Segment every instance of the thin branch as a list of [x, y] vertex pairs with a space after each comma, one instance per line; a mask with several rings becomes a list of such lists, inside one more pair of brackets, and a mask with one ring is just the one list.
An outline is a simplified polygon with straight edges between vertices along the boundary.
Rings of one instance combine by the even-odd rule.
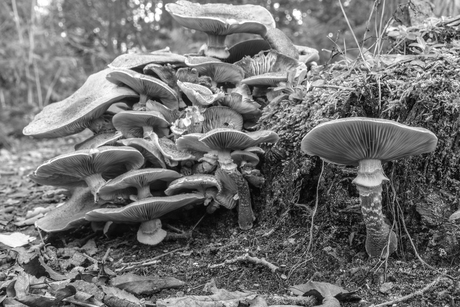
[[372, 305], [369, 307], [380, 307], [393, 305], [401, 302], [406, 301], [416, 296], [421, 295], [433, 287], [441, 281], [448, 278], [443, 275], [439, 275], [434, 281], [427, 285], [423, 288], [412, 293], [398, 298], [393, 300], [382, 303], [376, 305]]
[[309, 242], [306, 250], [306, 254], [310, 253], [313, 240], [314, 223], [314, 219], [317, 211], [319, 199], [319, 190], [320, 184], [324, 169], [324, 160], [320, 160], [322, 161], [322, 165], [320, 174], [317, 185], [316, 192], [316, 196], [315, 205], [313, 211], [311, 215], [311, 222], [309, 234]]
[[223, 267], [228, 264], [232, 264], [238, 262], [249, 262], [266, 266], [268, 268], [274, 273], [279, 269], [279, 267], [269, 262], [264, 258], [253, 257], [248, 254], [244, 254], [246, 255], [235, 257], [237, 258], [225, 260], [224, 262], [217, 264], [207, 266], [212, 269], [217, 268]]

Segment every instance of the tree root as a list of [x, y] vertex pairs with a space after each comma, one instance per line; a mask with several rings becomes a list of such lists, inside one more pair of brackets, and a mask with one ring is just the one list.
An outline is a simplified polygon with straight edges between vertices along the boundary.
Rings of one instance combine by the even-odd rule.
[[279, 267], [269, 262], [263, 258], [253, 257], [248, 254], [245, 254], [245, 255], [237, 257], [233, 259], [226, 260], [223, 262], [218, 264], [210, 265], [207, 267], [212, 269], [217, 268], [223, 267], [228, 264], [232, 264], [238, 262], [249, 262], [266, 266], [268, 268], [274, 273], [278, 270], [279, 270]]

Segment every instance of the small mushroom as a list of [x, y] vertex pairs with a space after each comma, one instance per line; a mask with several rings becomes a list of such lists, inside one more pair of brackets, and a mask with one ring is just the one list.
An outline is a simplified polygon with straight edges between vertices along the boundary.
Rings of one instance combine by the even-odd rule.
[[206, 33], [208, 37], [207, 45], [204, 49], [205, 55], [223, 59], [227, 58], [229, 54], [225, 45], [225, 39], [227, 35], [238, 33], [251, 33], [263, 36], [267, 33], [267, 27], [275, 27], [275, 22], [270, 12], [261, 6], [248, 4], [244, 5], [221, 4], [221, 3], [200, 4], [187, 1], [178, 1], [175, 3], [168, 3], [165, 7], [172, 17], [183, 26], [193, 29], [201, 31]]
[[301, 150], [310, 155], [317, 155], [325, 161], [337, 164], [358, 166], [358, 176], [352, 181], [357, 187], [359, 194], [362, 212], [366, 226], [367, 234], [365, 247], [368, 254], [372, 257], [378, 257], [393, 253], [397, 248], [397, 237], [384, 220], [382, 209], [382, 183], [388, 180], [383, 171], [381, 163], [406, 157], [434, 151], [437, 143], [437, 137], [430, 131], [423, 128], [407, 126], [391, 120], [357, 117], [334, 120], [320, 124], [311, 130], [301, 141]]
[[82, 131], [90, 125], [93, 120], [98, 118], [114, 103], [129, 98], [135, 98], [139, 95], [129, 88], [120, 86], [108, 81], [105, 77], [113, 71], [109, 68], [87, 77], [86, 83], [70, 96], [62, 101], [47, 105], [41, 112], [36, 115], [32, 121], [23, 130], [24, 135], [40, 138], [52, 138], [71, 135]]
[[167, 138], [160, 138], [154, 133], [150, 134], [150, 138], [153, 143], [159, 149], [163, 156], [165, 163], [170, 166], [173, 167], [177, 166], [181, 161], [193, 160], [195, 159], [194, 155], [189, 152], [178, 149], [174, 141]]
[[169, 135], [169, 126], [170, 124], [161, 113], [154, 111], [123, 111], [116, 114], [113, 118], [113, 126], [127, 138], [137, 138], [142, 137], [147, 138], [151, 133], [155, 133], [161, 136]]
[[203, 114], [204, 118], [203, 125], [203, 132], [205, 133], [217, 128], [226, 128], [238, 130], [242, 131], [243, 125], [243, 117], [238, 112], [227, 107], [221, 106], [208, 107]]
[[130, 146], [138, 150], [150, 164], [154, 167], [166, 168], [166, 164], [165, 164], [163, 156], [160, 150], [156, 144], [148, 140], [141, 138], [130, 138], [124, 139], [119, 141], [118, 143], [126, 146]]
[[115, 69], [105, 76], [108, 80], [116, 84], [123, 84], [132, 89], [140, 95], [139, 105], [136, 109], [145, 110], [145, 106], [149, 98], [153, 99], [156, 98], [160, 100], [166, 106], [171, 109], [179, 109], [179, 99], [176, 91], [171, 88], [164, 82], [154, 77], [139, 73], [129, 69]]
[[173, 170], [158, 168], [143, 168], [145, 169], [131, 170], [107, 182], [98, 189], [97, 193], [98, 197], [104, 200], [111, 200], [114, 193], [119, 190], [133, 187], [137, 189], [137, 199], [140, 200], [152, 196], [151, 190], [163, 191], [170, 182], [180, 177], [180, 174]]
[[155, 219], [141, 223], [137, 234], [137, 239], [140, 243], [153, 246], [158, 244], [162, 242], [167, 236], [167, 232], [161, 228], [162, 224], [160, 219]]
[[216, 93], [214, 93], [207, 87], [198, 84], [178, 81], [177, 83], [179, 87], [182, 91], [187, 97], [189, 99], [193, 106], [204, 107], [208, 106], [212, 104], [216, 101], [224, 97], [224, 93], [220, 91]]
[[49, 160], [37, 167], [33, 174], [37, 178], [49, 177], [52, 178], [59, 175], [63, 175], [67, 177], [72, 177], [85, 181], [90, 188], [94, 196], [99, 187], [105, 183], [107, 179], [113, 178], [129, 170], [140, 168], [144, 163], [144, 159], [141, 153], [134, 148], [125, 146], [121, 147], [115, 146], [103, 146], [95, 149], [85, 149], [61, 155]]
[[207, 198], [204, 203], [206, 207], [217, 195], [222, 189], [221, 183], [212, 175], [204, 174], [195, 174], [193, 175], [187, 176], [179, 178], [171, 182], [166, 190], [164, 191], [166, 195], [175, 195], [186, 192], [190, 192], [197, 191], [202, 194]]
[[233, 64], [240, 67], [244, 70], [244, 77], [247, 78], [268, 73], [282, 73], [287, 74], [288, 71], [296, 69], [299, 65], [299, 62], [295, 59], [288, 56], [282, 54], [274, 50], [270, 50], [269, 52], [262, 52], [252, 57], [246, 57], [239, 61]]
[[239, 84], [244, 77], [244, 72], [242, 68], [236, 65], [228, 63], [220, 62], [205, 62], [207, 63], [197, 64], [192, 66], [198, 71], [200, 77], [203, 76], [207, 76], [211, 78], [213, 86], [229, 83], [234, 85]]

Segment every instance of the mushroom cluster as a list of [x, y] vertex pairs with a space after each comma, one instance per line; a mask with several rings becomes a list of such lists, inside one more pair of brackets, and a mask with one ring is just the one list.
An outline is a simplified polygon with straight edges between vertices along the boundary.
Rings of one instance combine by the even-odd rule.
[[[255, 100], [253, 91], [275, 86], [290, 74], [307, 69], [305, 61], [311, 62], [318, 59], [316, 50], [295, 46], [281, 31], [277, 30], [272, 16], [265, 8], [256, 5], [198, 4], [185, 1], [166, 4], [166, 9], [181, 25], [206, 32], [209, 41], [197, 54], [179, 55], [165, 49], [146, 54], [125, 54], [118, 57], [104, 70], [90, 76], [83, 86], [68, 98], [45, 107], [23, 131], [25, 135], [41, 138], [62, 137], [90, 129], [95, 135], [75, 146], [75, 151], [63, 154], [42, 164], [29, 176], [39, 184], [63, 186], [73, 190], [73, 196], [63, 205], [36, 223], [38, 227], [49, 232], [60, 231], [91, 222], [140, 223], [138, 241], [156, 245], [165, 237], [160, 218], [171, 211], [203, 203], [210, 214], [220, 207], [231, 209], [237, 207], [239, 228], [246, 230], [252, 228], [255, 217], [252, 208], [250, 186], [261, 187], [265, 179], [258, 168], [259, 156], [264, 153], [261, 143], [277, 143], [279, 136], [271, 130], [256, 130], [263, 105]], [[246, 41], [229, 48], [225, 46], [225, 35], [242, 32], [259, 34], [263, 39]]]

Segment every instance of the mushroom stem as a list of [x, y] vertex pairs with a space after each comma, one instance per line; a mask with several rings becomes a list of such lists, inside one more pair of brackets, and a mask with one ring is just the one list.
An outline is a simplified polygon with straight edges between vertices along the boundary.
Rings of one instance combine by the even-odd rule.
[[[356, 184], [360, 197], [361, 209], [366, 227], [366, 240], [365, 247], [368, 254], [372, 257], [378, 257], [393, 253], [397, 248], [397, 237], [395, 233], [391, 231], [389, 226], [384, 220], [384, 216], [382, 210], [382, 182], [389, 179], [384, 175], [382, 166], [380, 160], [372, 159], [367, 159], [359, 162], [358, 176], [352, 182]], [[389, 254], [387, 249], [389, 239]]]
[[248, 183], [241, 173], [235, 168], [232, 170], [225, 170], [236, 184], [238, 192], [238, 221], [240, 229], [245, 230], [250, 230], [253, 226], [253, 221], [256, 219], [252, 210], [251, 200], [249, 187]]
[[209, 33], [207, 33], [208, 37], [207, 44], [204, 49], [204, 53], [206, 56], [213, 57], [220, 59], [224, 59], [228, 58], [230, 54], [225, 44], [226, 35], [213, 35]]
[[152, 195], [150, 191], [150, 186], [148, 185], [140, 187], [137, 188], [138, 194], [137, 196], [139, 201], [140, 200], [153, 196]]
[[87, 184], [91, 189], [92, 194], [96, 196], [96, 191], [98, 191], [101, 186], [107, 182], [105, 181], [107, 180], [103, 179], [102, 174], [98, 173], [85, 177], [84, 179]]

